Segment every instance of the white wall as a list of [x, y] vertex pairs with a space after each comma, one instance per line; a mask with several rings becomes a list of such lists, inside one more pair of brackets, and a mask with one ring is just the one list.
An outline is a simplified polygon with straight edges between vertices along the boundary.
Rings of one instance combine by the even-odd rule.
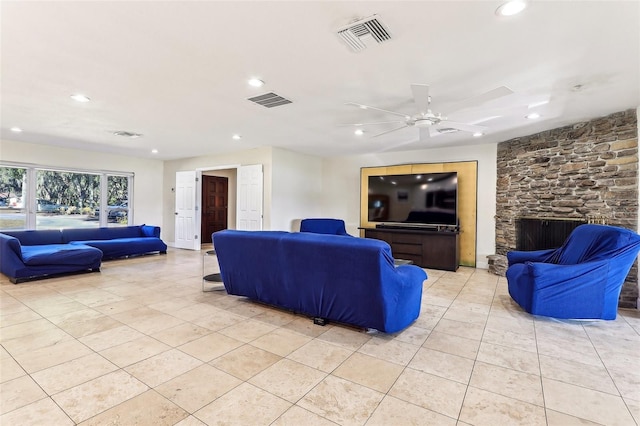
[[497, 143], [464, 147], [431, 149], [389, 153], [382, 153], [325, 159], [323, 163], [322, 178], [323, 195], [322, 212], [324, 216], [344, 219], [350, 234], [357, 235], [360, 218], [360, 168], [403, 164], [478, 161], [477, 227], [476, 267], [481, 268], [488, 268], [486, 255], [495, 254], [495, 231], [497, 160]]
[[[134, 224], [145, 224], [161, 225], [163, 221], [162, 196], [163, 162], [159, 160], [152, 160], [90, 151], [4, 140], [0, 140], [0, 161], [24, 163], [39, 166], [47, 166], [59, 168], [129, 172], [134, 172], [134, 218]], [[162, 232], [163, 239], [168, 235], [163, 227]]]
[[163, 228], [163, 239], [172, 244], [175, 240], [175, 195], [172, 190], [175, 186], [175, 175], [177, 171], [193, 171], [197, 169], [218, 168], [222, 166], [231, 166], [259, 164], [263, 164], [264, 195], [263, 218], [263, 229], [271, 229], [272, 169], [272, 147], [267, 147], [253, 149], [224, 154], [188, 158], [168, 161], [164, 162], [164, 177], [162, 182], [163, 212], [164, 217]]
[[305, 155], [282, 149], [273, 148], [272, 190], [272, 209], [271, 230], [298, 231], [300, 220], [309, 217], [319, 217], [322, 213], [322, 158], [313, 156]]

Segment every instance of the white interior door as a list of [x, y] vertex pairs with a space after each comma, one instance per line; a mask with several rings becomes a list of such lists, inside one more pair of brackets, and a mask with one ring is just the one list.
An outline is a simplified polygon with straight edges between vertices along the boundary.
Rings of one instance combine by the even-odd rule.
[[256, 164], [258, 165], [242, 166], [237, 169], [237, 212], [236, 229], [241, 230], [262, 230], [263, 222], [263, 175], [262, 164]]
[[183, 172], [176, 172], [176, 183], [175, 192], [176, 196], [175, 205], [175, 246], [179, 248], [197, 250], [200, 246], [197, 229], [196, 185], [196, 171], [185, 171]]

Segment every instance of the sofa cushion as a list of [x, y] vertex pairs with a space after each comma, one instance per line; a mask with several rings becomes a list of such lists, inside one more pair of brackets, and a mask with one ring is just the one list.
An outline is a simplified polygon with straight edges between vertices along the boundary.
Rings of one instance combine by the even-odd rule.
[[86, 245], [97, 248], [102, 251], [105, 258], [115, 258], [138, 254], [160, 251], [165, 252], [167, 248], [166, 244], [158, 238], [152, 237], [136, 237], [134, 238], [120, 238], [108, 240], [95, 240], [73, 241], [69, 242], [70, 245]]
[[3, 231], [4, 234], [17, 238], [21, 244], [26, 246], [56, 244], [63, 244], [62, 235], [61, 230], [23, 230], [19, 231]]
[[102, 257], [102, 252], [95, 248], [85, 245], [51, 244], [46, 245], [22, 246], [22, 258], [25, 265], [33, 266], [38, 265], [84, 265], [95, 261], [99, 261]]

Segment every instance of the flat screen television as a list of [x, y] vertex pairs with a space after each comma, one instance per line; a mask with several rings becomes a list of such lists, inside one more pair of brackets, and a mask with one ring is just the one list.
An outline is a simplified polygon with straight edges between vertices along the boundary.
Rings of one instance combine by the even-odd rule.
[[396, 225], [418, 226], [423, 225], [438, 225], [457, 226], [457, 204], [458, 181], [456, 172], [446, 172], [442, 173], [430, 173], [368, 176], [368, 220], [372, 222]]

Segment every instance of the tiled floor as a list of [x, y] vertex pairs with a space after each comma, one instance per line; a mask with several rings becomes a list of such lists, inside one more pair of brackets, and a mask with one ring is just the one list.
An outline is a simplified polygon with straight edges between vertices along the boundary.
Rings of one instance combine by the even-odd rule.
[[522, 312], [508, 297], [505, 281], [482, 270], [463, 268], [455, 273], [428, 270], [420, 318], [404, 332], [394, 335], [371, 333], [336, 325], [316, 326], [308, 319], [217, 292], [201, 292], [202, 253], [170, 249], [168, 255], [104, 262], [102, 271], [15, 285], [0, 277], [1, 348], [0, 423], [4, 425], [173, 425], [361, 425], [634, 425], [640, 421], [640, 314], [636, 311], [621, 311], [617, 321], [584, 323], [536, 318]]

